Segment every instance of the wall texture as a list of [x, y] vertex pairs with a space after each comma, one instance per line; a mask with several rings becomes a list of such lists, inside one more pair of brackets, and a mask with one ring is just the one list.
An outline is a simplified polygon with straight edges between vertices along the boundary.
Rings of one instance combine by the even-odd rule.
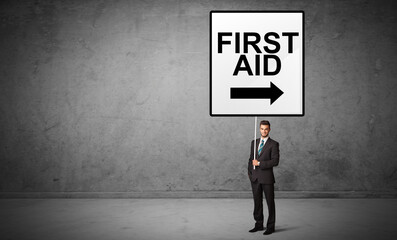
[[0, 192], [92, 192], [189, 191], [250, 190], [246, 169], [250, 142], [253, 137], [254, 117], [209, 117], [209, 10], [304, 10], [306, 40], [305, 117], [268, 117], [272, 125], [271, 137], [279, 141], [281, 153], [280, 165], [275, 169], [277, 190], [334, 191], [397, 191], [397, 66], [397, 6], [395, 1], [121, 1], [1, 1], [0, 7]]

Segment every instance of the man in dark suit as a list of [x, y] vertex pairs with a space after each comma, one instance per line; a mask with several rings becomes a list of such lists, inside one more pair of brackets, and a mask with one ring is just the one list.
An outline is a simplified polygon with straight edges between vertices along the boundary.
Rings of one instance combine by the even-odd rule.
[[264, 235], [272, 234], [275, 230], [275, 213], [274, 190], [274, 186], [275, 180], [273, 172], [273, 167], [279, 165], [279, 143], [270, 138], [269, 139], [270, 123], [264, 120], [260, 122], [260, 128], [261, 138], [256, 139], [256, 159], [254, 159], [254, 141], [251, 142], [251, 152], [248, 164], [248, 175], [251, 182], [252, 190], [254, 201], [254, 208], [253, 215], [256, 222], [254, 228], [248, 232], [254, 232], [264, 230], [263, 223], [264, 223], [263, 208], [263, 193], [264, 191], [268, 210], [268, 216], [266, 228]]

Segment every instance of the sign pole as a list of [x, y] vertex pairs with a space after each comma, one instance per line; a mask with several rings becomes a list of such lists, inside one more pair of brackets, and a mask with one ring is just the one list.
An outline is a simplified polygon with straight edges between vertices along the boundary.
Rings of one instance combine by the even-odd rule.
[[[256, 159], [256, 141], [257, 127], [257, 116], [255, 116], [255, 126], [254, 141], [254, 151], [253, 149], [254, 153], [254, 159]], [[253, 166], [254, 171], [255, 170], [255, 166]]]

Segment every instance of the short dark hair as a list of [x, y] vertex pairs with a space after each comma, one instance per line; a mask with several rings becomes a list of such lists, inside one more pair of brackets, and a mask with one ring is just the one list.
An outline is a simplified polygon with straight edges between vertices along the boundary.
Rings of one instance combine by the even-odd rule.
[[266, 120], [262, 120], [260, 123], [260, 125], [268, 125], [270, 129], [270, 122]]

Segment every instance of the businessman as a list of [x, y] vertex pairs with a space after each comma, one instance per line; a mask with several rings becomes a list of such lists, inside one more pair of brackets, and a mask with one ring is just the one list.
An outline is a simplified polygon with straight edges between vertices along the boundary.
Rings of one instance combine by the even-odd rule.
[[274, 189], [275, 178], [273, 172], [273, 167], [279, 165], [279, 143], [270, 138], [269, 139], [270, 125], [269, 121], [262, 120], [259, 126], [260, 128], [261, 138], [256, 139], [256, 159], [254, 159], [254, 141], [251, 142], [251, 151], [248, 163], [248, 176], [251, 182], [251, 184], [254, 202], [254, 208], [253, 215], [256, 222], [254, 228], [248, 231], [251, 232], [256, 232], [264, 229], [263, 200], [263, 192], [264, 192], [268, 209], [268, 217], [266, 227], [266, 231], [262, 234], [267, 235], [272, 234], [275, 230], [275, 212]]

